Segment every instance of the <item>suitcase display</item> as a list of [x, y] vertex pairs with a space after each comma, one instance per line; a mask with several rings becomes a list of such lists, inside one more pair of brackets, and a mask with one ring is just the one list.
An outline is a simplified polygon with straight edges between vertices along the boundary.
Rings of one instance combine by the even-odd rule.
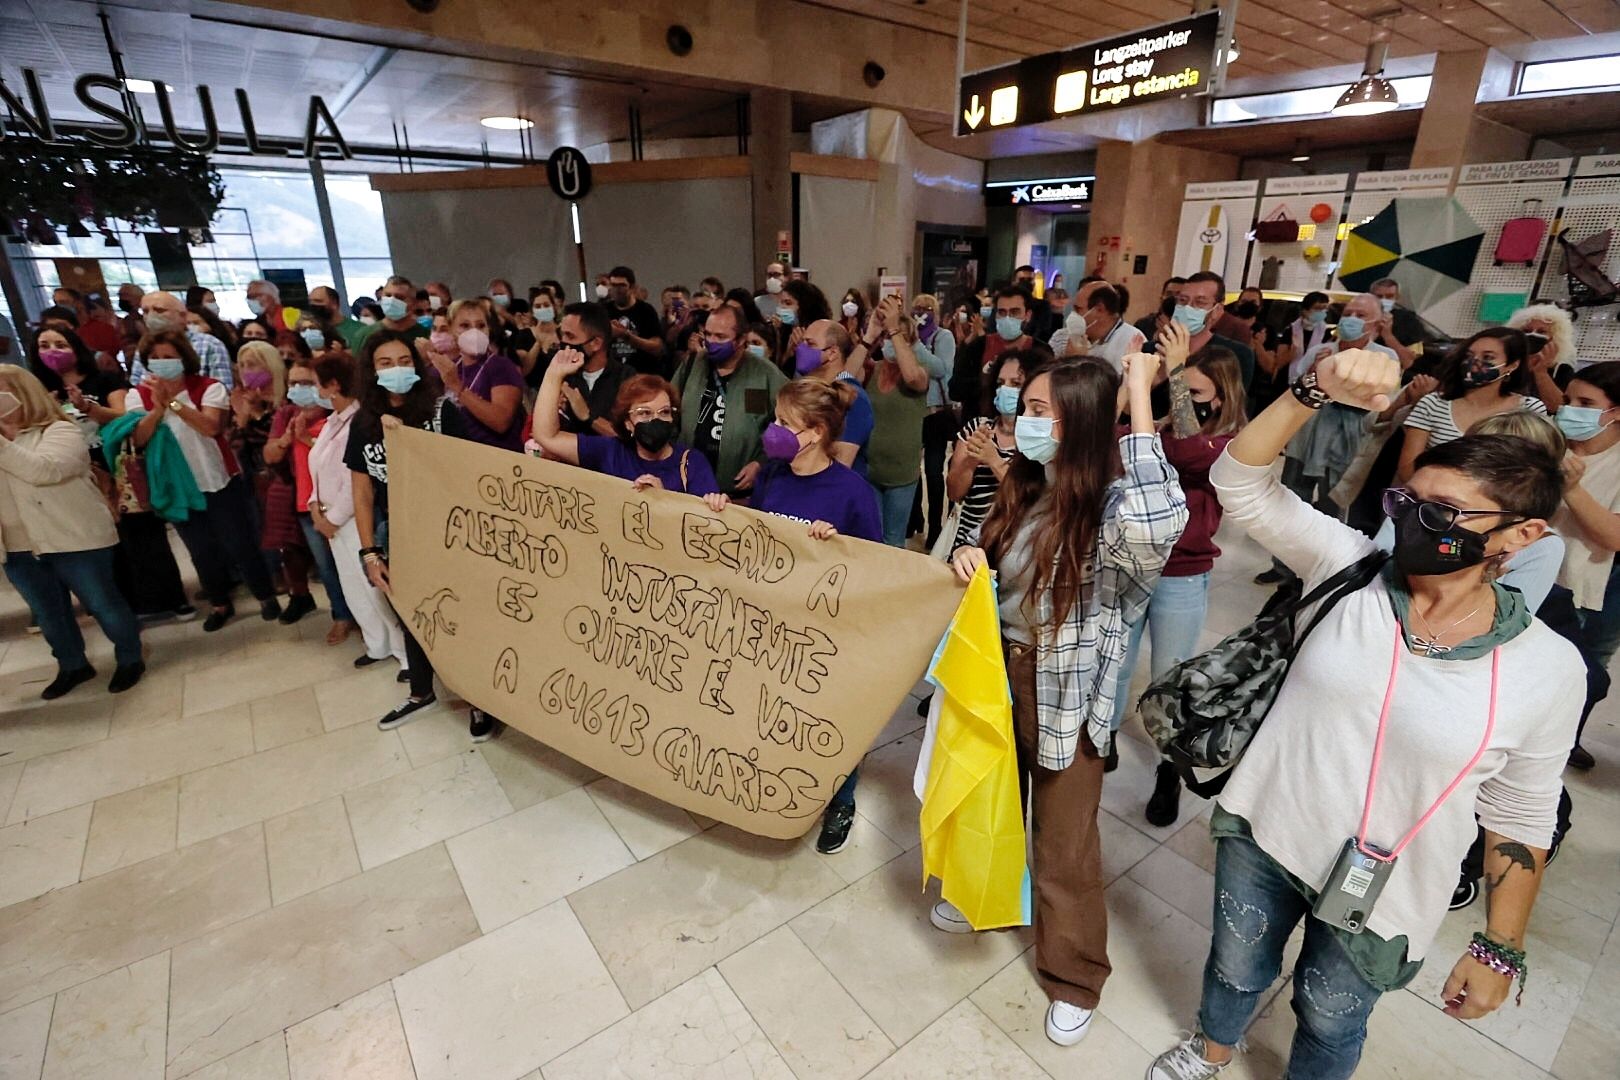
[[1526, 266], [1533, 266], [1539, 258], [1549, 223], [1540, 215], [1541, 199], [1527, 199], [1524, 203], [1524, 215], [1504, 222], [1494, 253], [1494, 264], [1499, 267], [1506, 263], [1522, 263]]

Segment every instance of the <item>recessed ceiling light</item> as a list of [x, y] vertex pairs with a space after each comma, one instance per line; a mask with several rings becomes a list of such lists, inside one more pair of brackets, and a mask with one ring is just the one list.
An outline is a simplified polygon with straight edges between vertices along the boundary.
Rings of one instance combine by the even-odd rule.
[[[157, 94], [157, 84], [150, 80], [130, 78], [126, 78], [123, 82], [127, 89], [135, 93], [153, 95]], [[173, 89], [165, 85], [166, 90]]]
[[481, 119], [480, 123], [487, 128], [502, 130], [522, 130], [531, 128], [535, 125], [532, 120], [514, 116], [486, 116]]

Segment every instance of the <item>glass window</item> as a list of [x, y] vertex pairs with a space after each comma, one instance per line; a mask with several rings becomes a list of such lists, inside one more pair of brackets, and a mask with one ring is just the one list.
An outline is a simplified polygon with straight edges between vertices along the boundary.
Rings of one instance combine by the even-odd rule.
[[[1329, 114], [1347, 86], [1340, 85], [1217, 99], [1212, 103], [1211, 122], [1215, 124]], [[1399, 96], [1402, 108], [1426, 103], [1432, 81], [1430, 75], [1389, 80]]]
[[344, 299], [351, 304], [355, 298], [365, 296], [374, 296], [377, 289], [381, 287], [393, 272], [391, 259], [357, 259], [343, 258], [342, 267], [349, 294]]
[[1518, 93], [1524, 93], [1569, 90], [1620, 85], [1620, 54], [1567, 60], [1528, 63], [1523, 66]]
[[367, 176], [327, 174], [326, 184], [339, 250], [345, 260], [357, 258], [386, 258], [390, 252], [379, 192], [372, 190]]

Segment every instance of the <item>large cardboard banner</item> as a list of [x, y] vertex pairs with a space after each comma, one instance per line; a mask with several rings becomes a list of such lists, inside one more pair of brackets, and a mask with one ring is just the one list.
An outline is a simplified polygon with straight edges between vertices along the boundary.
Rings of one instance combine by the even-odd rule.
[[695, 497], [658, 491], [636, 493], [625, 480], [420, 431], [397, 429], [386, 435], [390, 472], [390, 568], [395, 605], [445, 683], [471, 703], [579, 761], [661, 799], [759, 835], [787, 839], [806, 833], [925, 669], [963, 594], [950, 569], [929, 557], [852, 539], [811, 540], [806, 524], [733, 506], [716, 515]]

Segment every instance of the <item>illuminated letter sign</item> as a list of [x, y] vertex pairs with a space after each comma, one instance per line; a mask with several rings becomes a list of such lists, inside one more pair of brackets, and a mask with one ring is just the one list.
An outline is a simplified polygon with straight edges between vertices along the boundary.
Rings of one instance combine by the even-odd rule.
[[1022, 126], [1208, 92], [1219, 40], [1219, 11], [1211, 11], [1172, 22], [1046, 54], [964, 76], [959, 83], [958, 136], [989, 129]]

